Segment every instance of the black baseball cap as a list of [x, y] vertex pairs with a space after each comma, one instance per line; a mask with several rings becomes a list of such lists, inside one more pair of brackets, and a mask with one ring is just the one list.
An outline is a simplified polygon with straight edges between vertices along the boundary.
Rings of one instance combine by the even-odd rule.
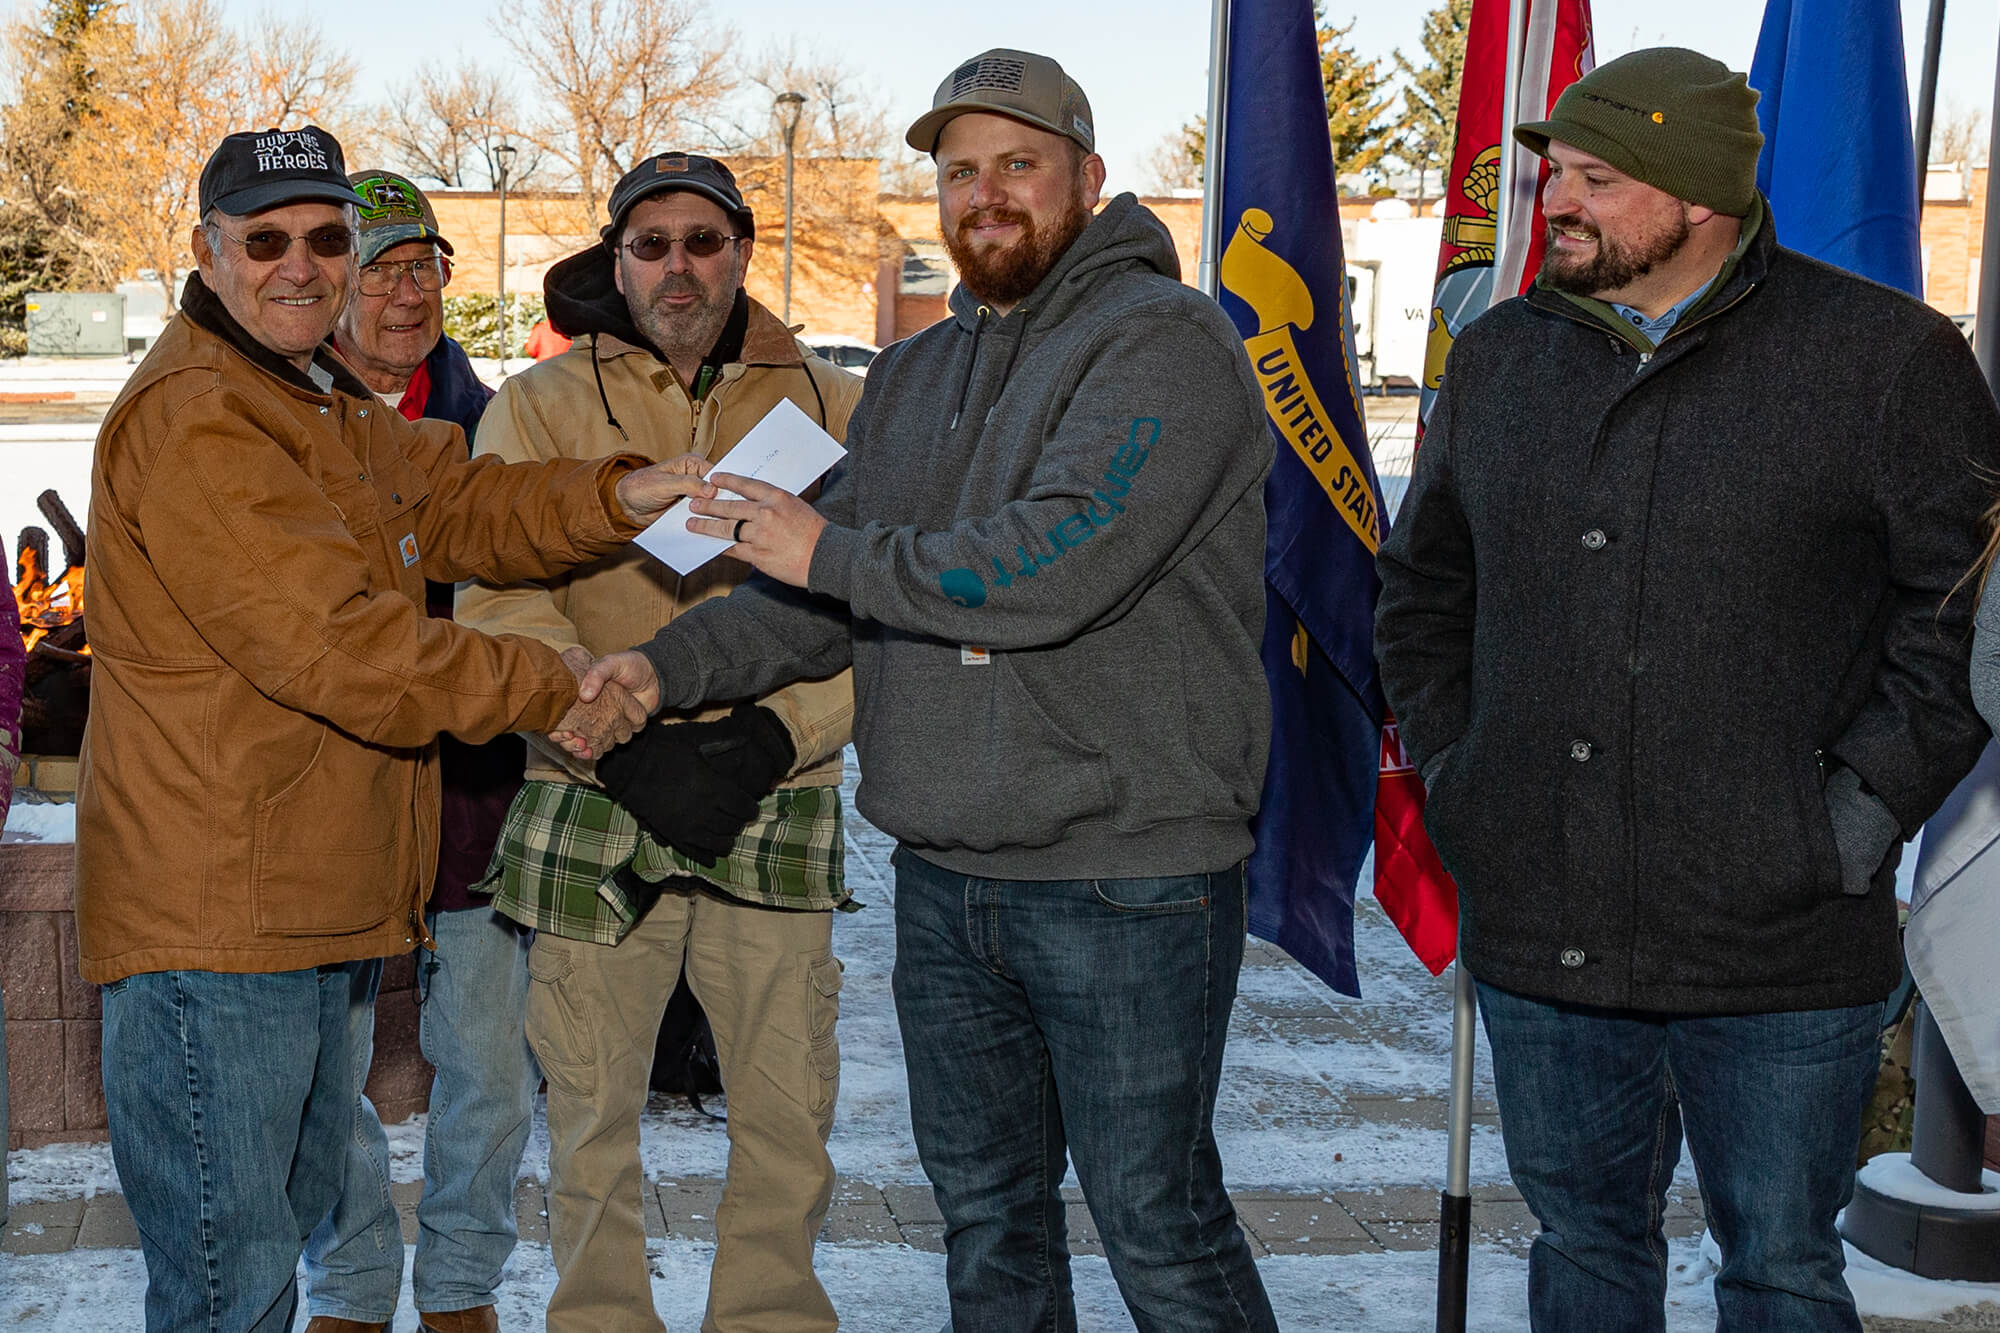
[[204, 217], [212, 208], [237, 217], [256, 213], [284, 204], [311, 201], [361, 206], [366, 202], [349, 184], [340, 145], [335, 137], [320, 127], [309, 125], [299, 129], [239, 132], [226, 137], [210, 156], [198, 181], [198, 209]]
[[614, 187], [609, 200], [610, 222], [599, 235], [608, 244], [618, 236], [630, 211], [641, 200], [660, 193], [683, 191], [705, 196], [723, 208], [740, 235], [754, 237], [754, 216], [744, 201], [732, 172], [725, 164], [708, 156], [671, 150], [650, 157], [625, 174]]

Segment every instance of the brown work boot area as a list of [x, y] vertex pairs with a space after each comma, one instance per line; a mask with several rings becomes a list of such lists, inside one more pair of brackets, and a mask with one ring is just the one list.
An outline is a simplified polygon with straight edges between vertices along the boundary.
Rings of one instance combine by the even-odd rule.
[[498, 1333], [499, 1325], [495, 1306], [491, 1304], [458, 1311], [421, 1314], [421, 1328], [424, 1333]]
[[369, 1323], [328, 1316], [313, 1316], [306, 1327], [305, 1333], [387, 1333], [388, 1323]]

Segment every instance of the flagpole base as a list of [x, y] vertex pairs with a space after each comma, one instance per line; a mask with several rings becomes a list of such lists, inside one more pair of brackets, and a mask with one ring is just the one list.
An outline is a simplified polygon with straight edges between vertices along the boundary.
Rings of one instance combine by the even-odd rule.
[[1470, 1243], [1470, 1197], [1443, 1191], [1440, 1196], [1440, 1235], [1438, 1291], [1436, 1314], [1436, 1333], [1465, 1333], [1466, 1326]]
[[1924, 1278], [1972, 1283], [2000, 1283], [2000, 1173], [1984, 1170], [1979, 1193], [1967, 1193], [1941, 1187], [1912, 1165], [1908, 1154], [1892, 1153], [1874, 1157], [1857, 1176], [1853, 1198], [1839, 1221], [1840, 1234], [1857, 1250], [1887, 1265]]

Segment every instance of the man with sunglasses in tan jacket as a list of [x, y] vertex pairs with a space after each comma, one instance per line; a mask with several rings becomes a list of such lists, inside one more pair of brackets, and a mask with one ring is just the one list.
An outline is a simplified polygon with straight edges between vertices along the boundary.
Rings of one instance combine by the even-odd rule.
[[[513, 467], [468, 459], [457, 425], [408, 422], [385, 406], [326, 343], [355, 280], [356, 195], [333, 136], [313, 127], [228, 135], [201, 172], [192, 275], [175, 318], [110, 409], [96, 442], [90, 511], [93, 696], [79, 785], [76, 908], [81, 975], [102, 986], [102, 1070], [113, 1155], [148, 1267], [147, 1329], [282, 1333], [292, 1327], [301, 1243], [332, 1205], [355, 1109], [348, 1032], [354, 976], [367, 961], [430, 941], [421, 913], [435, 865], [439, 822], [438, 733], [471, 739], [603, 718], [575, 701], [579, 669], [540, 642], [486, 637], [423, 614], [424, 580], [541, 577], [618, 549], [698, 482], [689, 459], [653, 466], [633, 455]], [[628, 734], [646, 715], [617, 709]]]
[[[549, 1333], [660, 1333], [648, 1279], [638, 1132], [661, 1015], [682, 973], [711, 1022], [727, 1105], [730, 1162], [720, 1206], [704, 1333], [833, 1333], [838, 1320], [812, 1269], [813, 1248], [835, 1181], [826, 1148], [838, 1087], [837, 1019], [841, 969], [831, 950], [832, 910], [845, 904], [838, 784], [853, 704], [845, 672], [725, 707], [669, 715], [593, 768], [531, 736], [526, 785], [509, 815], [488, 883], [497, 910], [538, 931], [529, 956], [528, 1037], [548, 1082], [549, 1230], [559, 1280], [546, 1315]], [[785, 398], [840, 438], [862, 382], [813, 355], [743, 287], [756, 225], [727, 165], [693, 153], [664, 152], [645, 159], [613, 188], [602, 243], [553, 267], [544, 285], [551, 321], [572, 349], [509, 380], [483, 416], [477, 452], [520, 461], [690, 450], [714, 462]], [[459, 623], [596, 654], [623, 647], [750, 576], [746, 564], [720, 557], [684, 577], [636, 550], [608, 556], [553, 580], [460, 590]]]

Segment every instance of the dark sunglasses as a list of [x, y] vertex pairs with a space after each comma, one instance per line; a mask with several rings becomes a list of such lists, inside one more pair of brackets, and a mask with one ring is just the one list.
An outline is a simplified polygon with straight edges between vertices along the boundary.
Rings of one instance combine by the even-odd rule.
[[706, 258], [719, 254], [726, 245], [748, 238], [723, 233], [712, 228], [702, 227], [679, 237], [668, 237], [651, 231], [621, 243], [639, 261], [650, 262], [664, 259], [676, 243], [680, 243], [691, 257]]
[[313, 255], [322, 258], [334, 258], [350, 254], [355, 238], [353, 231], [343, 226], [329, 224], [299, 236], [276, 230], [257, 230], [244, 237], [237, 237], [218, 227], [217, 232], [243, 247], [248, 259], [259, 262], [272, 262], [284, 257], [296, 241], [305, 241]]

